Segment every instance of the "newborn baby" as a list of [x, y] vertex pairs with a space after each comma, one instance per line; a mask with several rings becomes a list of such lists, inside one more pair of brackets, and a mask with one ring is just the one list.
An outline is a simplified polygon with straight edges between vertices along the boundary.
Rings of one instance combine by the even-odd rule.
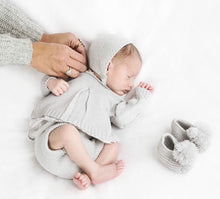
[[45, 76], [42, 81], [42, 89], [44, 96], [36, 105], [33, 111], [30, 126], [29, 136], [35, 143], [35, 154], [38, 161], [47, 171], [57, 176], [68, 179], [72, 179], [79, 189], [86, 189], [91, 183], [98, 184], [110, 180], [118, 176], [124, 170], [124, 162], [121, 160], [117, 161], [118, 151], [118, 137], [112, 130], [112, 124], [122, 129], [136, 119], [143, 110], [143, 105], [148, 97], [153, 91], [153, 87], [147, 83], [141, 82], [137, 87], [133, 89], [135, 79], [141, 70], [142, 64], [141, 56], [135, 46], [123, 38], [115, 35], [101, 35], [92, 42], [88, 52], [89, 60], [89, 70], [80, 74], [78, 78], [71, 80], [67, 82], [62, 79]]

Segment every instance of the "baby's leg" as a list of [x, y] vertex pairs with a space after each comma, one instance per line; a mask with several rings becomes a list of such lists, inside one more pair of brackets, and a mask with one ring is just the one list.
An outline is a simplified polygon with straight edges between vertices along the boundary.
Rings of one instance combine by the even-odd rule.
[[86, 150], [81, 140], [80, 134], [79, 133], [77, 129], [72, 125], [67, 124], [62, 126], [61, 126], [52, 131], [49, 136], [49, 145], [51, 149], [55, 150], [64, 148], [72, 161], [74, 161], [90, 178], [93, 184], [96, 184], [101, 183], [107, 181], [116, 177], [121, 173], [123, 169], [121, 165], [122, 165], [122, 161], [119, 161], [115, 163], [107, 165], [101, 165], [92, 160]]
[[104, 144], [104, 146], [102, 150], [99, 155], [95, 161], [96, 161], [96, 163], [103, 165], [109, 165], [107, 164], [115, 163], [116, 160], [119, 152], [119, 144], [116, 142], [109, 144]]
[[[115, 163], [118, 155], [119, 149], [119, 145], [116, 141], [115, 143], [108, 144], [104, 144], [104, 146], [98, 157], [95, 161], [97, 163], [101, 165], [106, 165], [110, 164]], [[90, 185], [90, 181], [87, 175], [88, 174], [77, 172], [75, 175], [73, 180], [76, 185], [81, 189], [85, 189], [86, 188]], [[124, 166], [123, 162], [121, 162], [120, 167], [122, 170], [124, 167]], [[80, 180], [82, 181], [79, 181]]]

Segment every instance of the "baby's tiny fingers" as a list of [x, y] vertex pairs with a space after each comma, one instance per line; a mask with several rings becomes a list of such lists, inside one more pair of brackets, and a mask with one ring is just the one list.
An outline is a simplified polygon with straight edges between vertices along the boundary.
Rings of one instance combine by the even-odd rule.
[[151, 92], [155, 91], [153, 90], [155, 89], [151, 86], [147, 89]]
[[59, 96], [60, 95], [57, 90], [53, 90], [52, 92], [55, 96]]
[[57, 90], [60, 96], [61, 94], [62, 96], [63, 92], [62, 88], [58, 88]]
[[148, 89], [149, 85], [145, 83], [144, 86], [144, 88]]
[[149, 85], [150, 90], [151, 89], [154, 89], [153, 86]]
[[143, 88], [144, 87], [144, 83], [142, 81], [141, 83], [140, 81], [139, 86]]
[[63, 80], [63, 85], [67, 88], [69, 88], [69, 86], [68, 82], [64, 81]]
[[69, 88], [65, 85], [62, 85], [61, 88], [63, 92], [66, 92], [68, 89]]

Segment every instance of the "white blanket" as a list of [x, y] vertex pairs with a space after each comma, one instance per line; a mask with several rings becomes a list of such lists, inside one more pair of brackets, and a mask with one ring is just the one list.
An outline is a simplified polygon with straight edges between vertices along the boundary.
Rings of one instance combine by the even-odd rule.
[[[96, 35], [104, 31], [123, 34], [133, 39], [140, 50], [144, 60], [143, 69], [138, 79], [150, 82], [155, 88], [155, 92], [149, 104], [145, 108], [145, 114], [143, 118], [128, 128], [118, 131], [121, 139], [121, 145], [119, 159], [124, 159], [126, 167], [123, 173], [116, 179], [96, 186], [92, 186], [84, 191], [79, 191], [71, 181], [59, 179], [43, 170], [34, 158], [33, 143], [27, 139], [27, 129], [28, 119], [35, 103], [40, 96], [40, 80], [43, 75], [28, 66], [10, 66], [0, 67], [0, 138], [0, 199], [7, 199], [58, 199], [87, 198], [92, 199], [135, 198], [162, 199], [207, 198], [216, 199], [220, 197], [220, 160], [219, 151], [220, 129], [219, 124], [220, 106], [219, 81], [220, 71], [219, 47], [220, 43], [220, 14], [219, 10], [220, 4], [219, 0], [186, 0], [182, 1], [174, 0], [78, 0], [12, 0], [32, 18], [42, 25], [48, 33], [67, 32], [72, 32], [86, 43], [90, 42]], [[157, 145], [162, 134], [170, 131], [170, 124], [173, 118], [185, 119], [191, 122], [207, 122], [213, 131], [212, 141], [209, 150], [203, 154], [199, 154], [193, 168], [188, 174], [180, 175], [168, 170], [158, 161], [157, 152]]]

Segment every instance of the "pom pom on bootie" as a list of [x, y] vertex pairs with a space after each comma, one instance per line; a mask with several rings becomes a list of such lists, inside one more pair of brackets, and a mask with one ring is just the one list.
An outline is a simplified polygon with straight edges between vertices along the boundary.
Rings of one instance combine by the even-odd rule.
[[210, 143], [210, 135], [211, 135], [210, 131], [207, 126], [203, 124], [203, 125], [198, 126], [191, 124], [191, 123], [184, 120], [178, 120], [174, 119], [172, 122], [171, 127], [171, 132], [176, 138], [179, 142], [181, 141], [188, 140], [193, 143], [195, 144], [199, 151], [199, 152], [203, 152], [206, 151]]
[[187, 172], [191, 169], [197, 155], [198, 154], [198, 150], [196, 146], [191, 142], [187, 140], [181, 141], [183, 142], [178, 142], [176, 138], [171, 134], [167, 133], [162, 136], [158, 146], [158, 153], [159, 159], [163, 164], [165, 166], [173, 171], [174, 171], [178, 173], [185, 173]]

